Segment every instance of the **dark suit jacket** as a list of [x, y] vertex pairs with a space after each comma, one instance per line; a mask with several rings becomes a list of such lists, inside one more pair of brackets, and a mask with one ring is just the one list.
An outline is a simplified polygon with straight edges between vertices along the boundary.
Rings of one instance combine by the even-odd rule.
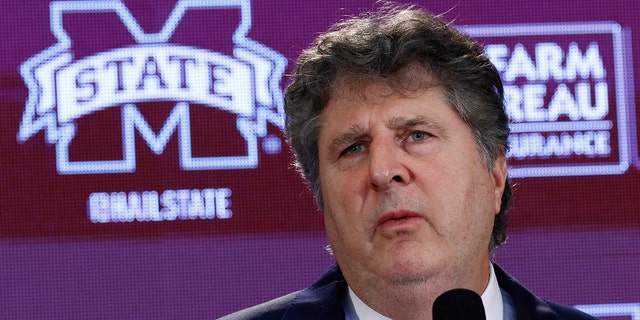
[[[219, 320], [245, 320], [254, 319], [267, 320], [276, 319], [281, 320], [316, 319], [320, 320], [335, 319], [340, 320], [345, 318], [342, 305], [343, 296], [348, 294], [346, 282], [339, 268], [335, 264], [309, 288], [276, 299], [232, 314], [224, 317]], [[538, 298], [525, 288], [498, 266], [494, 264], [496, 276], [500, 287], [509, 293], [513, 301], [518, 320], [541, 319], [558, 320], [562, 319], [577, 320], [594, 320], [594, 318], [577, 310]]]

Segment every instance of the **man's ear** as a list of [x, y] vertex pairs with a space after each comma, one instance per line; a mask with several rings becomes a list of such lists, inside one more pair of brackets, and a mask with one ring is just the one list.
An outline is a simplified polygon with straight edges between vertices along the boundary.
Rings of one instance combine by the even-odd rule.
[[507, 166], [506, 155], [503, 154], [496, 157], [493, 164], [492, 175], [494, 188], [495, 212], [496, 214], [499, 213], [502, 201], [502, 195], [505, 188], [508, 173]]

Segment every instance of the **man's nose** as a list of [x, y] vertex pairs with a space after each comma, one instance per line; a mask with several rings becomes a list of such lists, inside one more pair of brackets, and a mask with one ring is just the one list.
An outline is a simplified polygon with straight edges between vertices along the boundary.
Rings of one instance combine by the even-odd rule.
[[406, 166], [405, 159], [406, 155], [401, 147], [394, 141], [384, 141], [386, 142], [372, 143], [370, 150], [369, 166], [370, 174], [370, 182], [373, 188], [379, 190], [385, 190], [397, 185], [402, 185], [407, 184], [410, 180], [410, 172]]

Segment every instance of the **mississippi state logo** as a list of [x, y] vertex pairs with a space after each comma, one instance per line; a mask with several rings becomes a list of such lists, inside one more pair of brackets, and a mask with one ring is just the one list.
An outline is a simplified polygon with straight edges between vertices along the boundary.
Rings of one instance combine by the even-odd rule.
[[[136, 131], [155, 154], [162, 154], [172, 135], [177, 137], [179, 163], [182, 170], [219, 170], [256, 168], [259, 162], [258, 156], [259, 140], [267, 152], [280, 152], [280, 140], [267, 135], [267, 124], [284, 127], [283, 99], [280, 83], [286, 64], [285, 56], [247, 37], [251, 24], [251, 9], [249, 0], [206, 1], [198, 0], [179, 0], [158, 33], [146, 33], [122, 1], [55, 1], [50, 4], [50, 25], [57, 42], [21, 64], [20, 72], [29, 90], [29, 94], [17, 137], [18, 142], [24, 142], [43, 130], [46, 143], [54, 145], [58, 174], [127, 173], [136, 171]], [[192, 152], [192, 137], [190, 108], [194, 104], [235, 114], [236, 127], [245, 144], [242, 155], [204, 156]], [[78, 132], [77, 120], [109, 108], [121, 108], [122, 152], [111, 159], [79, 160], [70, 157], [70, 147]], [[222, 10], [235, 10], [239, 22], [230, 34], [229, 51], [173, 41], [174, 33], [190, 17], [216, 13]], [[106, 14], [117, 16], [121, 25], [113, 27], [125, 28], [133, 41], [129, 44], [119, 44], [94, 52], [88, 52], [76, 44], [64, 18], [82, 15], [90, 18], [84, 20], [91, 22], [91, 17]], [[139, 105], [155, 101], [171, 101], [174, 105], [160, 130], [154, 130], [140, 110]], [[205, 39], [217, 30], [190, 30], [190, 33], [202, 33], [200, 38]], [[96, 34], [96, 40], [109, 41], [107, 37]]]

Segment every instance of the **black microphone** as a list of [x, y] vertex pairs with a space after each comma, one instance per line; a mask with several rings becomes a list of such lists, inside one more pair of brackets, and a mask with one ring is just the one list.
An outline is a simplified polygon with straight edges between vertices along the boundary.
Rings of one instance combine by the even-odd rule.
[[434, 302], [432, 312], [433, 320], [486, 320], [484, 307], [480, 296], [473, 291], [466, 289], [452, 289], [440, 295]]

